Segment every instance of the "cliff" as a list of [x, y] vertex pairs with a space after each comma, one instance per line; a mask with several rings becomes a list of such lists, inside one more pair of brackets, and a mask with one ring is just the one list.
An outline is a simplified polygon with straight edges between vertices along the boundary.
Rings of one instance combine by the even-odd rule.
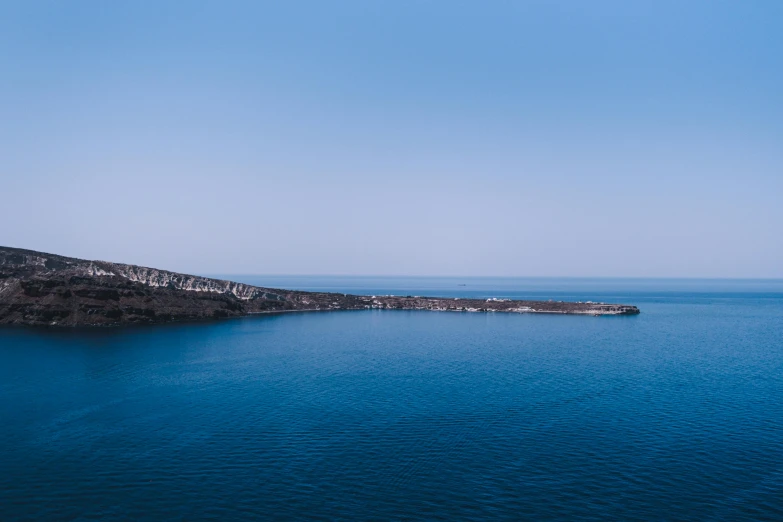
[[183, 274], [133, 265], [100, 261], [91, 261], [8, 247], [0, 247], [0, 324], [17, 324], [63, 326], [91, 326], [202, 320], [271, 312], [298, 311], [384, 309], [486, 312], [550, 313], [605, 315], [627, 315], [640, 313], [635, 306], [610, 304], [442, 298], [434, 297], [362, 296], [334, 293], [307, 292], [265, 288], [228, 281]]

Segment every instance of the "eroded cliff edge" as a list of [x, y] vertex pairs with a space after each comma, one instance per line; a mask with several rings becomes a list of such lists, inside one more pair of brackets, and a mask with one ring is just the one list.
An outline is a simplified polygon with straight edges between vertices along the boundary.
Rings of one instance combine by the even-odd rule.
[[268, 312], [381, 309], [486, 312], [544, 313], [607, 315], [629, 315], [640, 313], [636, 306], [615, 304], [442, 298], [432, 297], [365, 296], [273, 289], [119, 263], [84, 260], [39, 252], [0, 246], [0, 324], [16, 324], [62, 326], [107, 326], [124, 324], [203, 320]]

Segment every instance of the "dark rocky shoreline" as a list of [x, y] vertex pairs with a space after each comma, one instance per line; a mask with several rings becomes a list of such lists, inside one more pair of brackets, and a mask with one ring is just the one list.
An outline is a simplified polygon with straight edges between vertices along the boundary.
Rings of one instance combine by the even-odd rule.
[[108, 326], [209, 320], [262, 313], [378, 309], [477, 312], [542, 313], [594, 315], [631, 315], [640, 313], [636, 306], [615, 304], [403, 296], [363, 296], [335, 293], [297, 291], [267, 288], [125, 264], [84, 260], [39, 252], [0, 246], [0, 324], [55, 326]]

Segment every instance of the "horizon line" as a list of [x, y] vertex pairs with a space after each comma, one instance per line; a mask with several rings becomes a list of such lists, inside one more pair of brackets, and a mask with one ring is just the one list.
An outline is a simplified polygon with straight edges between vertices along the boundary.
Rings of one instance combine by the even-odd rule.
[[515, 275], [432, 275], [420, 274], [416, 275], [396, 274], [374, 274], [308, 273], [285, 273], [247, 273], [243, 272], [231, 273], [215, 273], [209, 274], [204, 271], [202, 277], [217, 278], [249, 276], [258, 277], [323, 277], [388, 278], [431, 278], [454, 279], [461, 278], [484, 279], [596, 279], [623, 280], [692, 280], [715, 281], [768, 281], [783, 282], [783, 277], [732, 277], [688, 276], [549, 276], [533, 275], [529, 276]]

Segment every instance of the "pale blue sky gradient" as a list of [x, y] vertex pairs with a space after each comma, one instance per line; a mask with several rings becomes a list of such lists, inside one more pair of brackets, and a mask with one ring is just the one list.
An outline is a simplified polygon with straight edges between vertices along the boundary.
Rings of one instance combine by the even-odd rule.
[[0, 2], [0, 244], [198, 273], [473, 275], [544, 276], [783, 277], [783, 1], [536, 1], [174, 2], [36, 1]]

